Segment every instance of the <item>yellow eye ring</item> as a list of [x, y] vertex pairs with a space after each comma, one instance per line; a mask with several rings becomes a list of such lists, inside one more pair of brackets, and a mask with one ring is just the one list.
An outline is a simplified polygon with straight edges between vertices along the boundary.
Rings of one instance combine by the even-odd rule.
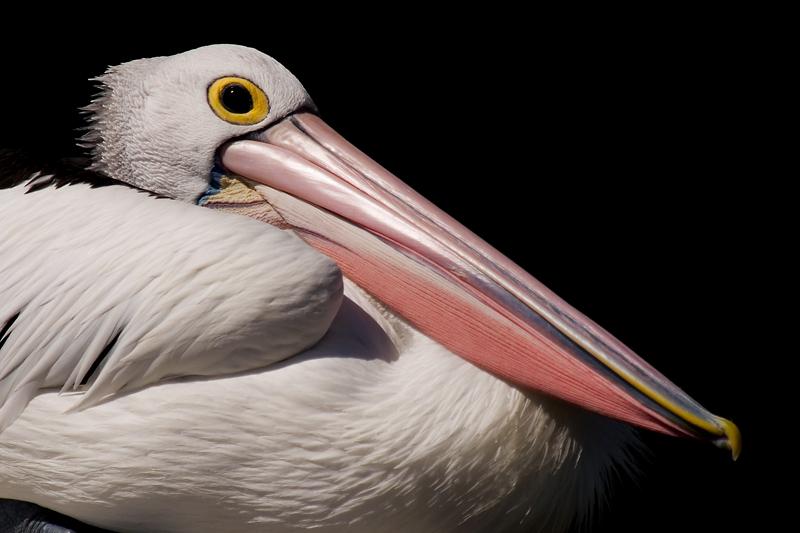
[[208, 88], [208, 101], [211, 108], [218, 117], [230, 123], [240, 125], [253, 125], [263, 120], [269, 114], [269, 103], [266, 95], [257, 85], [246, 79], [238, 77], [223, 77], [213, 82]]

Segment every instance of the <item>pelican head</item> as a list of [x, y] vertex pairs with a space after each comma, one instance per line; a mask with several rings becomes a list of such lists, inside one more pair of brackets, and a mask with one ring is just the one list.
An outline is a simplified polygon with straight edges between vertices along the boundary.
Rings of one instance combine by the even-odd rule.
[[523, 390], [535, 390], [607, 416], [662, 433], [703, 438], [730, 450], [736, 458], [741, 446], [736, 425], [707, 411], [614, 337], [555, 295], [530, 275], [348, 143], [317, 116], [312, 101], [299, 81], [275, 60], [252, 48], [216, 44], [169, 57], [136, 60], [110, 69], [99, 80], [104, 90], [88, 108], [94, 119], [85, 141], [92, 147], [94, 168], [110, 177], [180, 201], [210, 205], [223, 188], [234, 182], [269, 208], [268, 222], [295, 230], [307, 243], [336, 261], [344, 274], [420, 331], [473, 364]]
[[[227, 141], [261, 131], [301, 109], [313, 109], [313, 103], [300, 82], [276, 60], [254, 49], [231, 45], [211, 45], [173, 56], [140, 59], [113, 67], [97, 79], [103, 88], [101, 94], [86, 108], [94, 122], [83, 140], [93, 151], [94, 169], [109, 176], [140, 188], [183, 201], [195, 202], [208, 187], [210, 174], [219, 148]], [[254, 105], [247, 113], [236, 113], [238, 105], [247, 105], [242, 98]]]

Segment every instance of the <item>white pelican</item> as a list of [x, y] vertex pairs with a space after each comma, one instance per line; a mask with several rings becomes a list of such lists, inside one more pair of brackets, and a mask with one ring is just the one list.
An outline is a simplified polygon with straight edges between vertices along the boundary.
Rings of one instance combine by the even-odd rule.
[[118, 531], [347, 531], [351, 532], [560, 531], [585, 513], [604, 489], [608, 469], [626, 466], [636, 437], [628, 424], [671, 434], [705, 438], [738, 454], [741, 440], [733, 423], [709, 413], [618, 341], [341, 138], [316, 115], [314, 105], [298, 80], [275, 60], [250, 48], [217, 44], [173, 56], [136, 60], [110, 69], [101, 79], [102, 93], [88, 108], [92, 120], [84, 142], [93, 153], [90, 173], [12, 172], [6, 164], [0, 214], [0, 498], [31, 502], [90, 524]]

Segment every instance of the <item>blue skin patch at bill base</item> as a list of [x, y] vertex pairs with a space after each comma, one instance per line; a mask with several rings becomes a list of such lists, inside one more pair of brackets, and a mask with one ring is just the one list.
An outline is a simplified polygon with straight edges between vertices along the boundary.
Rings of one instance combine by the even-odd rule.
[[221, 191], [221, 180], [226, 174], [219, 163], [215, 161], [215, 165], [212, 169], [208, 189], [197, 199], [196, 204], [202, 206], [206, 204], [210, 199]]

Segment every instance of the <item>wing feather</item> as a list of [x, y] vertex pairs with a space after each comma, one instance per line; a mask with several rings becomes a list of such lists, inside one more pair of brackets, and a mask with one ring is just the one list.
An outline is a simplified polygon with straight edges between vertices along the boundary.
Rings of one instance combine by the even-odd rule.
[[179, 376], [216, 376], [264, 367], [312, 346], [327, 330], [341, 302], [342, 282], [338, 267], [290, 233], [247, 218], [157, 198], [118, 185], [95, 189], [79, 184], [58, 188], [45, 188], [27, 195], [24, 185], [0, 191], [0, 326], [6, 330], [0, 349], [0, 432], [10, 424], [41, 389], [58, 388], [63, 392], [79, 391], [88, 383], [74, 408], [85, 408], [121, 393]]

